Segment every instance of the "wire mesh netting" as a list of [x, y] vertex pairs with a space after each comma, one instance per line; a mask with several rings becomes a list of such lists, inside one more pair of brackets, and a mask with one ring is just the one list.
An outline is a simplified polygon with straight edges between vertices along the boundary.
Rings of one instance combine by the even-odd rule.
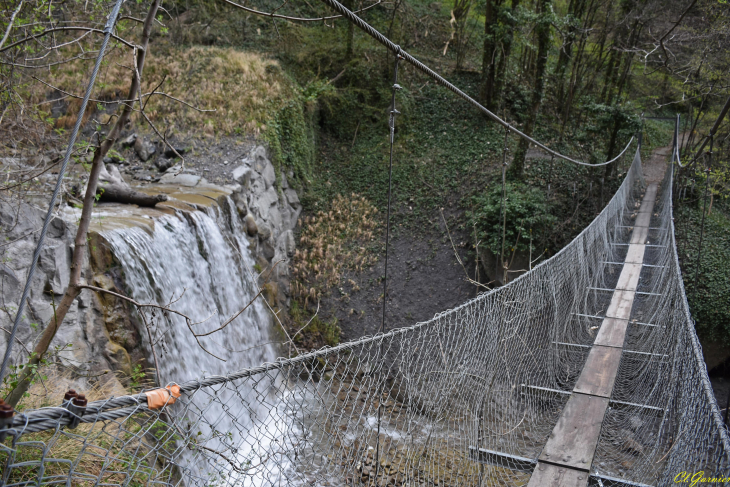
[[[527, 485], [537, 460], [573, 389], [606, 311], [619, 276], [645, 185], [638, 151], [622, 185], [605, 209], [577, 238], [556, 255], [509, 284], [417, 325], [222, 376], [207, 377], [180, 385], [180, 398], [160, 408], [151, 410], [147, 394], [111, 398], [86, 404], [65, 403], [16, 415], [0, 447], [4, 485], [371, 485]], [[712, 394], [683, 289], [675, 247], [671, 200], [672, 170], [668, 170], [657, 197], [638, 290], [613, 391], [590, 472], [595, 485], [611, 485], [612, 479], [648, 485], [669, 485], [680, 471], [721, 473], [730, 465], [727, 435]]]

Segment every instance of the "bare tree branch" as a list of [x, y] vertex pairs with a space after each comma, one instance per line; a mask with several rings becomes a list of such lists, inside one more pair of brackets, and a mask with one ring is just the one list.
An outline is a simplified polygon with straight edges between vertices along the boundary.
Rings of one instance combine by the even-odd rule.
[[[340, 18], [343, 16], [339, 15], [315, 18], [304, 18], [281, 15], [275, 13], [278, 9], [278, 8], [271, 12], [263, 12], [241, 5], [230, 0], [223, 0], [225, 3], [250, 13], [262, 16], [300, 22], [317, 22]], [[370, 9], [382, 3], [383, 0], [378, 0], [377, 2], [369, 6], [353, 12], [354, 13], [360, 13]]]
[[8, 23], [5, 34], [0, 42], [0, 51], [2, 51], [2, 47], [6, 41], [12, 29], [13, 24], [16, 17], [23, 5], [23, 0], [21, 0], [17, 7], [13, 13]]
[[[104, 30], [78, 26], [73, 26], [69, 27], [58, 27], [45, 30], [37, 34], [28, 36], [7, 46], [0, 48], [0, 53], [22, 44], [31, 40], [35, 40], [46, 35], [47, 34], [60, 31], [87, 31], [104, 35]], [[130, 48], [135, 48], [135, 45], [116, 35], [112, 34], [111, 37], [122, 43]]]

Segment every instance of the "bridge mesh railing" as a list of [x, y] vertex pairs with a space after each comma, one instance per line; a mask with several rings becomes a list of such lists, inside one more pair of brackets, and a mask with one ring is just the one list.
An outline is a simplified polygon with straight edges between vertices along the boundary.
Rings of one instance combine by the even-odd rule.
[[[48, 407], [16, 415], [0, 446], [3, 485], [365, 485], [527, 485], [533, 467], [575, 384], [612, 294], [601, 290], [615, 287], [631, 229], [645, 187], [638, 152], [620, 189], [592, 224], [558, 254], [511, 283], [417, 325], [235, 373], [180, 384], [181, 395], [173, 404], [150, 410], [146, 394], [94, 401], [83, 410], [70, 406]], [[637, 297], [624, 353], [591, 472], [606, 486], [612, 477], [641, 484], [668, 485], [679, 472], [723, 473], [728, 467], [728, 437], [715, 405], [685, 297], [675, 249], [671, 204], [671, 174], [669, 170], [657, 200], [646, 258]]]

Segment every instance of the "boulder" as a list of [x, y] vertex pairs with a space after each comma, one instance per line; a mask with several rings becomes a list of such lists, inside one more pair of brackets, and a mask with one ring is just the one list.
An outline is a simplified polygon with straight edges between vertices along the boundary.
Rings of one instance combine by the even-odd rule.
[[251, 168], [246, 165], [241, 165], [237, 167], [232, 171], [232, 178], [238, 183], [245, 187], [248, 183], [251, 175]]
[[260, 241], [259, 249], [264, 258], [268, 261], [271, 262], [275, 255], [276, 255], [275, 248], [270, 237], [266, 239], [259, 239]]
[[270, 226], [263, 222], [260, 222], [257, 224], [258, 228], [258, 234], [260, 239], [263, 240], [269, 239], [272, 233]]
[[295, 247], [296, 245], [294, 235], [292, 230], [287, 230], [280, 235], [277, 241], [277, 247], [281, 250], [283, 254], [290, 258], [294, 255]]
[[300, 200], [299, 200], [297, 192], [293, 189], [285, 189], [284, 192], [287, 201], [290, 205], [295, 206], [300, 204]]
[[41, 251], [39, 259], [40, 268], [47, 276], [46, 292], [51, 292], [57, 296], [64, 294], [69, 282], [70, 276], [70, 266], [69, 251], [66, 244], [49, 240]]
[[156, 148], [154, 145], [147, 142], [141, 137], [137, 137], [134, 143], [134, 149], [139, 158], [144, 162], [148, 161], [151, 156], [156, 152]]
[[247, 234], [251, 237], [257, 235], [258, 231], [258, 227], [255, 220], [253, 216], [250, 213], [245, 216], [245, 225]]
[[0, 262], [0, 282], [1, 288], [6, 296], [8, 295], [13, 296], [19, 293], [20, 287], [20, 282], [13, 270], [8, 267], [4, 264]]
[[55, 238], [61, 238], [65, 236], [67, 227], [65, 222], [61, 218], [57, 217], [50, 221], [48, 229], [48, 236]]
[[278, 195], [276, 191], [273, 187], [270, 187], [251, 205], [256, 207], [259, 211], [259, 215], [265, 220], [270, 220], [272, 211], [279, 201]]
[[269, 160], [266, 154], [266, 149], [261, 146], [257, 146], [252, 152], [250, 157], [254, 160], [253, 169], [263, 177], [267, 189], [274, 184], [276, 180], [276, 176], [273, 165]]
[[247, 202], [245, 196], [242, 192], [238, 191], [231, 194], [231, 198], [234, 203], [239, 215], [242, 216], [247, 216], [248, 212]]
[[168, 170], [161, 178], [159, 182], [162, 184], [176, 184], [181, 186], [192, 187], [196, 186], [201, 180], [201, 176], [190, 174], [173, 174]]
[[127, 147], [132, 147], [135, 143], [137, 139], [137, 135], [134, 133], [132, 133], [125, 139], [121, 142], [121, 145], [126, 148]]
[[174, 165], [174, 160], [172, 159], [168, 159], [160, 158], [156, 160], [154, 164], [160, 172], [164, 172]]

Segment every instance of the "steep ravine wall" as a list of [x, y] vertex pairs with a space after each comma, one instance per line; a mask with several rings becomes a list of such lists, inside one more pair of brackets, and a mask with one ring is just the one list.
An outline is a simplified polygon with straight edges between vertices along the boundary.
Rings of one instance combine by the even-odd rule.
[[[163, 218], [190, 219], [195, 212], [202, 212], [215, 220], [225, 239], [248, 247], [259, 272], [278, 262], [264, 293], [272, 308], [287, 308], [289, 304], [289, 262], [294, 250], [295, 241], [293, 233], [301, 208], [296, 190], [288, 186], [286, 174], [280, 174], [280, 186], [276, 184], [276, 174], [264, 147], [256, 145], [232, 172], [231, 184], [222, 187], [209, 184], [202, 178], [178, 177], [166, 174], [159, 185], [146, 186], [144, 190], [168, 193], [170, 200], [154, 209], [140, 209], [131, 205], [99, 204], [95, 212], [96, 224], [92, 223], [82, 276], [90, 285], [133, 297], [134, 292], [125, 276], [124, 266], [109, 240], [110, 232], [126, 232], [125, 228], [141, 229], [151, 236], [155, 225]], [[152, 364], [144, 330], [130, 303], [109, 294], [84, 290], [74, 304], [53, 342], [53, 346], [63, 350], [49, 358], [62, 366], [78, 389], [84, 390], [93, 383], [120, 382], [127, 386], [134, 366], [138, 363], [148, 370]], [[15, 347], [13, 357], [15, 364], [27, 357], [23, 347], [30, 348], [46, 323], [51, 319], [54, 304], [60, 300], [68, 282], [78, 210], [63, 207], [52, 223], [32, 286], [27, 313], [18, 335], [21, 345]], [[0, 206], [0, 224], [8, 243], [0, 249], [0, 307], [0, 327], [10, 331], [45, 211], [26, 204], [14, 206], [2, 202]], [[7, 332], [0, 334], [0, 347], [6, 347]]]

